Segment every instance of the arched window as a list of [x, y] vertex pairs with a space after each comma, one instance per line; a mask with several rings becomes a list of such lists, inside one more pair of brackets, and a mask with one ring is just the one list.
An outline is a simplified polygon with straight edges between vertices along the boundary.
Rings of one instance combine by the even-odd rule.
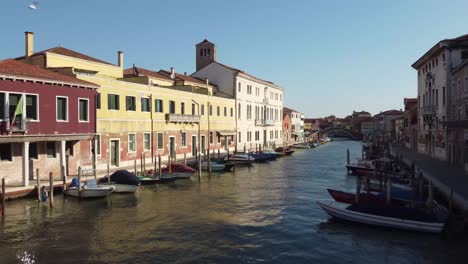
[[200, 49], [200, 56], [203, 56], [203, 49]]

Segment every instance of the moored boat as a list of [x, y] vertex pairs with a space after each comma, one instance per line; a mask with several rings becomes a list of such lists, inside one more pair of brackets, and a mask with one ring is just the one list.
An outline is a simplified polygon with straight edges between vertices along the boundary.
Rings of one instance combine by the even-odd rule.
[[255, 159], [247, 154], [243, 153], [238, 153], [233, 155], [227, 156], [225, 158], [225, 162], [234, 163], [236, 164], [234, 165], [248, 165], [248, 166], [252, 165], [255, 160]]
[[292, 148], [301, 149], [310, 149], [310, 148], [309, 144], [303, 143], [296, 143], [298, 144], [294, 144], [293, 143]]
[[277, 147], [279, 148], [275, 148], [275, 152], [279, 153], [281, 157], [282, 156], [287, 156], [292, 154], [293, 152], [294, 154], [294, 150], [293, 150], [289, 148]]
[[391, 207], [374, 206], [364, 205], [350, 205], [345, 203], [333, 202], [316, 202], [320, 207], [331, 216], [344, 220], [365, 224], [377, 226], [410, 230], [424, 232], [439, 233], [443, 231], [445, 223], [437, 220], [436, 217], [431, 214], [414, 209], [398, 207], [399, 208]]
[[[226, 169], [226, 165], [225, 164], [221, 164], [214, 161], [210, 161], [211, 171], [224, 171]], [[201, 166], [202, 170], [207, 171], [208, 171], [209, 166], [207, 161], [205, 161], [201, 163]]]
[[109, 184], [109, 180], [106, 176], [99, 181], [100, 185], [105, 186], [113, 186], [115, 187], [114, 192], [119, 193], [131, 193], [136, 192], [136, 191], [141, 183], [138, 177], [134, 174], [126, 170], [119, 170], [114, 172], [114, 173], [110, 175], [110, 182]]
[[[95, 179], [88, 180], [84, 183], [78, 183], [78, 179], [74, 178], [71, 184], [64, 193], [67, 195], [83, 198], [103, 198], [108, 196], [114, 191], [115, 187], [113, 186], [106, 186], [98, 185]], [[81, 184], [81, 192], [79, 189], [78, 184]]]

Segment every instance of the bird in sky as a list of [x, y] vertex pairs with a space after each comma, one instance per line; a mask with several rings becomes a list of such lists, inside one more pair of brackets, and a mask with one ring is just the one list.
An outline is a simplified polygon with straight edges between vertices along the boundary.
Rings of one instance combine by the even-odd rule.
[[31, 3], [28, 7], [30, 10], [37, 10], [38, 8], [39, 3], [35, 1]]

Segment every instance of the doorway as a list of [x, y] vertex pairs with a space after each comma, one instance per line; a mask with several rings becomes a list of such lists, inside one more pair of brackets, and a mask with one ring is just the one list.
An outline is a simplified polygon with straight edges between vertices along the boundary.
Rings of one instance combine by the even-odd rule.
[[172, 158], [176, 157], [175, 156], [175, 137], [169, 137], [169, 156]]
[[205, 135], [202, 135], [201, 138], [201, 150], [203, 154], [205, 154], [206, 148], [206, 144], [205, 140], [206, 142], [205, 137], [206, 139]]
[[110, 140], [110, 146], [111, 144], [110, 151], [110, 161], [112, 166], [118, 166], [119, 158], [119, 140]]
[[196, 136], [192, 136], [192, 155], [194, 158], [197, 154], [197, 138]]

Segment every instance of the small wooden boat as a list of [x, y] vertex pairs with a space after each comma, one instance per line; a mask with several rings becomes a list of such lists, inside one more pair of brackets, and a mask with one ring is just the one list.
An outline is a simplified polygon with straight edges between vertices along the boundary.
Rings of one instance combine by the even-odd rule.
[[153, 184], [160, 183], [160, 182], [159, 178], [154, 177], [138, 176], [139, 179], [142, 185], [148, 185]]
[[[360, 193], [359, 198], [359, 203], [386, 206], [386, 199], [385, 195], [381, 195], [373, 193]], [[341, 203], [351, 204], [355, 203], [356, 194], [331, 189], [327, 189], [327, 190], [334, 200]], [[392, 205], [398, 205], [403, 206], [407, 203], [400, 200], [392, 199]]]
[[396, 208], [392, 207], [373, 206], [365, 205], [352, 205], [336, 202], [330, 202], [326, 203], [322, 202], [316, 202], [320, 207], [331, 216], [344, 220], [365, 224], [377, 226], [394, 228], [410, 230], [424, 232], [439, 233], [443, 231], [445, 223], [438, 221], [435, 216], [415, 209], [405, 208], [400, 207]]
[[141, 185], [141, 183], [138, 177], [134, 174], [126, 170], [118, 170], [114, 172], [114, 173], [110, 175], [110, 182], [109, 184], [109, 180], [106, 176], [99, 181], [100, 185], [107, 186], [113, 186], [115, 187], [114, 192], [119, 193], [133, 193], [137, 190], [139, 185]]
[[225, 162], [231, 163], [235, 163], [235, 165], [245, 165], [249, 166], [252, 165], [255, 160], [255, 159], [247, 154], [243, 153], [238, 153], [233, 155], [227, 156], [225, 158]]
[[106, 186], [98, 185], [95, 179], [91, 179], [86, 181], [85, 183], [81, 183], [81, 191], [79, 191], [78, 180], [74, 177], [71, 184], [64, 193], [67, 195], [83, 198], [103, 198], [108, 196], [114, 191], [115, 187], [113, 186]]
[[[226, 165], [224, 164], [217, 163], [216, 161], [210, 161], [211, 171], [224, 171], [226, 169]], [[205, 161], [201, 163], [201, 169], [205, 171], [208, 171], [209, 166], [207, 161]]]
[[310, 146], [308, 144], [302, 143], [296, 143], [298, 144], [294, 144], [293, 143], [292, 148], [301, 149], [310, 149]]
[[366, 176], [367, 174], [365, 173], [369, 172], [373, 172], [374, 170], [374, 165], [372, 161], [370, 161], [360, 160], [360, 161], [346, 165], [347, 170], [353, 175]]

